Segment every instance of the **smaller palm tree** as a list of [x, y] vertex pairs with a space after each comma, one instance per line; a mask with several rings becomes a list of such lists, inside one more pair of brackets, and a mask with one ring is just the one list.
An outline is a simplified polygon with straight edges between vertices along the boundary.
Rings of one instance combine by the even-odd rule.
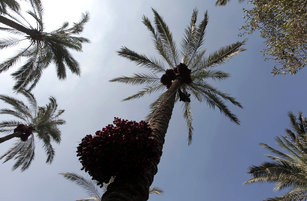
[[15, 117], [15, 120], [4, 121], [0, 122], [0, 133], [4, 133], [11, 132], [12, 134], [0, 138], [0, 144], [14, 138], [21, 138], [14, 145], [13, 147], [0, 157], [0, 160], [5, 158], [4, 162], [6, 162], [13, 158], [17, 160], [13, 166], [13, 170], [20, 167], [22, 171], [26, 170], [30, 165], [34, 158], [35, 144], [35, 137], [42, 140], [44, 149], [45, 149], [47, 156], [46, 163], [52, 163], [55, 153], [51, 143], [52, 140], [59, 144], [61, 140], [61, 133], [58, 127], [66, 122], [58, 117], [65, 111], [63, 110], [57, 110], [58, 105], [55, 98], [51, 97], [49, 99], [50, 102], [45, 106], [41, 107], [37, 107], [37, 102], [34, 96], [29, 92], [24, 90], [19, 92], [25, 96], [29, 103], [27, 106], [23, 101], [8, 96], [0, 95], [0, 99], [11, 106], [12, 106], [12, 109], [1, 109], [0, 114], [6, 114]]
[[273, 162], [266, 162], [258, 166], [254, 166], [250, 167], [249, 173], [253, 177], [244, 183], [269, 182], [275, 182], [277, 183], [274, 190], [278, 191], [286, 188], [290, 188], [289, 192], [279, 197], [271, 198], [267, 199], [267, 201], [298, 201], [307, 200], [307, 123], [306, 119], [302, 116], [301, 112], [298, 117], [298, 122], [292, 113], [289, 113], [289, 117], [294, 131], [286, 129], [287, 136], [276, 137], [277, 144], [286, 151], [284, 152], [280, 151], [266, 144], [259, 144], [276, 155], [265, 155], [269, 158], [273, 160]]
[[[87, 179], [77, 174], [73, 173], [65, 172], [67, 173], [59, 173], [62, 175], [67, 179], [73, 182], [74, 182], [81, 187], [86, 190], [86, 191], [90, 197], [89, 198], [85, 198], [77, 201], [100, 201], [102, 195], [107, 189], [109, 184], [113, 182], [114, 181], [114, 177], [111, 178], [108, 184], [105, 184], [104, 182], [103, 189], [97, 190], [99, 188], [97, 184], [99, 183], [94, 180]], [[149, 193], [152, 194], [156, 194], [161, 195], [163, 192], [164, 191], [159, 188], [155, 187], [151, 188], [150, 187]]]
[[0, 31], [4, 31], [13, 36], [5, 39], [0, 39], [0, 50], [9, 47], [22, 43], [24, 48], [23, 48], [14, 56], [0, 64], [0, 73], [5, 71], [12, 67], [16, 62], [23, 58], [28, 60], [16, 71], [12, 75], [16, 82], [14, 89], [17, 90], [25, 89], [30, 90], [36, 85], [40, 78], [44, 69], [48, 67], [51, 62], [55, 63], [57, 72], [57, 77], [60, 79], [66, 79], [66, 67], [68, 67], [71, 72], [78, 75], [80, 74], [80, 68], [78, 62], [74, 59], [69, 51], [71, 49], [78, 51], [82, 51], [82, 43], [90, 41], [83, 37], [76, 36], [81, 33], [86, 22], [88, 21], [89, 17], [87, 13], [83, 15], [81, 20], [70, 27], [68, 22], [66, 22], [59, 28], [51, 32], [45, 32], [45, 27], [43, 21], [43, 8], [40, 0], [29, 0], [33, 10], [28, 12], [29, 16], [34, 19], [35, 24], [31, 23], [18, 11], [11, 12], [16, 14], [16, 16], [6, 13], [0, 14], [0, 24], [4, 24], [4, 27], [0, 27]]

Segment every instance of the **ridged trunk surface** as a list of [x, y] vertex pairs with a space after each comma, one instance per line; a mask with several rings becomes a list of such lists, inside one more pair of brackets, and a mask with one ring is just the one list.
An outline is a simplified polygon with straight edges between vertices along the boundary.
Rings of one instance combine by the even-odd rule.
[[[158, 169], [157, 167], [159, 162], [155, 162], [153, 161], [150, 168], [147, 169], [144, 173], [136, 175], [117, 176], [114, 182], [109, 185], [107, 190], [102, 197], [101, 201], [144, 201], [148, 200], [149, 194], [149, 188], [153, 182], [154, 176], [157, 173]], [[153, 131], [154, 136], [155, 136], [159, 143], [159, 145], [157, 148], [162, 156], [162, 151], [169, 122], [171, 118], [174, 106], [176, 93], [181, 84], [180, 80], [174, 80], [171, 86], [168, 90], [161, 103], [154, 114], [150, 122], [150, 125]]]

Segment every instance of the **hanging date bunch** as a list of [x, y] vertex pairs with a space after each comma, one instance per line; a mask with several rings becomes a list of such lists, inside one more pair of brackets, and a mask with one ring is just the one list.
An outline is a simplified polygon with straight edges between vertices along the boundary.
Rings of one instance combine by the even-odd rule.
[[23, 124], [19, 124], [14, 130], [14, 133], [20, 133], [21, 135], [20, 134], [20, 138], [22, 141], [26, 141], [31, 134], [33, 134], [33, 132], [34, 128], [30, 125], [28, 126]]
[[109, 181], [112, 176], [116, 176], [135, 173], [146, 170], [152, 161], [159, 161], [161, 153], [157, 149], [157, 142], [152, 134], [152, 130], [147, 122], [143, 121], [139, 122], [124, 120], [118, 118], [114, 118], [113, 125], [111, 124], [96, 132], [94, 136], [90, 135], [85, 136], [77, 148], [77, 154], [84, 170], [90, 174], [94, 180], [97, 180], [101, 186]]
[[166, 70], [165, 74], [162, 75], [161, 80], [160, 80], [162, 84], [167, 86], [168, 89], [171, 85], [173, 80], [174, 80], [178, 77], [180, 77], [181, 81], [184, 83], [189, 84], [192, 82], [191, 75], [191, 71], [185, 64], [181, 63], [180, 64], [175, 67], [176, 68]]

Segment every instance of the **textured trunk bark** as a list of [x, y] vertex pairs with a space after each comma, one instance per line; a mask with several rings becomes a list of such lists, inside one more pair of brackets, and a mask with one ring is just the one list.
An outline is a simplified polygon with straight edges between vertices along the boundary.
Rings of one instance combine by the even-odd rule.
[[10, 134], [1, 138], [0, 139], [0, 143], [2, 143], [15, 137], [19, 137], [23, 134], [21, 133], [12, 133], [14, 134]]
[[[149, 194], [149, 188], [153, 181], [154, 177], [158, 170], [157, 166], [159, 162], [152, 162], [151, 167], [147, 169], [144, 173], [136, 175], [130, 175], [120, 176], [116, 177], [115, 181], [109, 185], [107, 190], [102, 197], [101, 201], [144, 201], [148, 200]], [[159, 145], [157, 148], [162, 156], [162, 151], [169, 122], [171, 118], [174, 106], [176, 93], [179, 88], [181, 84], [180, 80], [175, 80], [171, 86], [168, 90], [161, 103], [154, 114], [152, 120], [150, 121], [150, 125], [153, 131], [154, 136], [155, 136], [159, 143]]]
[[0, 16], [0, 23], [4, 24], [8, 26], [24, 33], [32, 37], [35, 37], [37, 35], [38, 31], [29, 29], [9, 19], [1, 15]]

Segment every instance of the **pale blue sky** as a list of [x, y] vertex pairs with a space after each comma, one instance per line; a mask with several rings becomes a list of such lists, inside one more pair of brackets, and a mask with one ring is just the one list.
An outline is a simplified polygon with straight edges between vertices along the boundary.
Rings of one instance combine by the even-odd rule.
[[[246, 4], [240, 4], [235, 0], [225, 7], [215, 7], [214, 1], [196, 0], [185, 1], [181, 0], [111, 0], [80, 1], [72, 0], [57, 0], [49, 1], [43, 0], [45, 7], [45, 26], [50, 28], [61, 25], [64, 20], [78, 20], [82, 12], [89, 11], [90, 20], [85, 29], [83, 36], [88, 37], [92, 43], [85, 45], [83, 53], [74, 53], [82, 68], [81, 77], [69, 74], [67, 80], [61, 81], [56, 80], [54, 65], [46, 70], [34, 93], [41, 105], [46, 104], [49, 96], [55, 96], [60, 107], [66, 110], [63, 116], [68, 123], [62, 127], [62, 143], [56, 146], [56, 156], [54, 162], [50, 165], [45, 164], [45, 155], [38, 142], [35, 159], [30, 168], [26, 172], [11, 171], [12, 162], [0, 164], [0, 200], [11, 201], [56, 201], [54, 200], [71, 201], [87, 197], [85, 191], [57, 174], [61, 172], [73, 172], [84, 175], [75, 153], [77, 145], [86, 134], [91, 134], [112, 122], [114, 116], [137, 121], [142, 120], [147, 114], [149, 105], [154, 99], [155, 95], [131, 102], [121, 102], [122, 99], [136, 92], [139, 88], [116, 83], [111, 83], [107, 81], [121, 75], [131, 75], [140, 69], [133, 63], [118, 56], [116, 52], [122, 46], [126, 46], [136, 51], [151, 56], [156, 55], [150, 34], [141, 22], [143, 14], [153, 20], [151, 8], [156, 9], [168, 24], [179, 47], [193, 9], [199, 9], [199, 20], [207, 9], [209, 18], [204, 45], [210, 53], [224, 46], [243, 39], [238, 37], [239, 27], [244, 24], [242, 7]], [[232, 77], [220, 82], [213, 82], [214, 86], [234, 96], [244, 106], [243, 110], [228, 106], [241, 120], [240, 126], [234, 124], [217, 110], [210, 109], [205, 103], [201, 104], [195, 102], [192, 106], [194, 131], [193, 141], [191, 145], [187, 146], [187, 129], [183, 118], [181, 104], [176, 105], [167, 135], [163, 156], [153, 185], [162, 188], [165, 192], [162, 196], [151, 195], [149, 201], [257, 201], [278, 195], [271, 184], [257, 184], [243, 185], [242, 183], [250, 177], [247, 173], [249, 165], [257, 165], [266, 160], [264, 154], [269, 153], [258, 145], [261, 141], [275, 146], [274, 137], [284, 134], [284, 129], [289, 127], [288, 112], [307, 111], [305, 106], [307, 95], [302, 87], [307, 85], [306, 79], [307, 73], [306, 68], [294, 76], [274, 76], [270, 74], [273, 64], [264, 61], [260, 51], [264, 46], [257, 32], [249, 38], [245, 46], [246, 50], [218, 68], [230, 73]], [[12, 91], [13, 82], [9, 77], [11, 71], [0, 75], [0, 94], [15, 95]], [[8, 149], [14, 142], [7, 142], [0, 147], [0, 154]], [[0, 103], [0, 108], [4, 107], [4, 103]]]

